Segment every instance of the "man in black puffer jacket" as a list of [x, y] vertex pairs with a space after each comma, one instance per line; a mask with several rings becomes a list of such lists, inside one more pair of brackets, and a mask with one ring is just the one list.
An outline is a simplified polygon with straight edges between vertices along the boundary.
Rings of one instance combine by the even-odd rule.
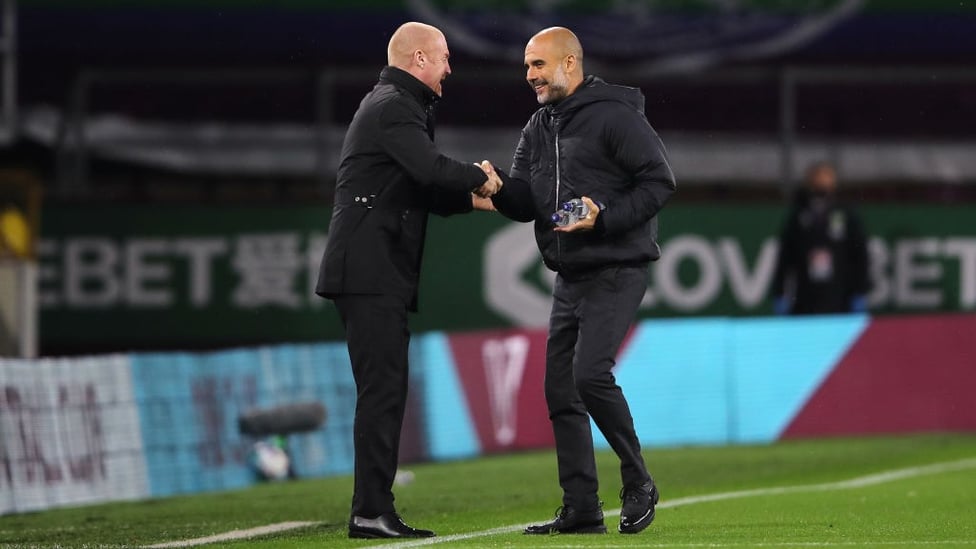
[[[619, 532], [638, 533], [652, 522], [659, 493], [642, 457], [630, 409], [612, 373], [616, 354], [633, 320], [646, 289], [648, 263], [659, 258], [656, 216], [676, 188], [663, 144], [643, 114], [644, 97], [638, 89], [608, 84], [595, 76], [583, 76], [582, 49], [576, 36], [566, 28], [554, 27], [536, 34], [525, 49], [526, 77], [542, 106], [523, 129], [510, 174], [499, 172], [505, 186], [491, 199], [499, 212], [514, 220], [535, 223], [535, 234], [546, 265], [557, 273], [547, 348], [545, 391], [556, 442], [559, 480], [564, 493], [562, 508], [553, 521], [526, 529], [527, 534], [606, 532], [600, 501], [590, 425], [591, 416], [621, 460], [622, 506]], [[590, 212], [576, 223], [557, 227], [550, 218], [560, 204], [580, 197]], [[495, 169], [486, 162], [483, 167], [488, 173]]]

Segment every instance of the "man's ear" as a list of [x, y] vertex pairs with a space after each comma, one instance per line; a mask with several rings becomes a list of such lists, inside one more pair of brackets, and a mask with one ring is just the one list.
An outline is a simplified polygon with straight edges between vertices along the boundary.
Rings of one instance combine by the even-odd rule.
[[426, 56], [422, 50], [416, 50], [413, 56], [415, 64], [421, 68], [423, 68], [426, 62]]
[[576, 68], [578, 64], [576, 56], [572, 54], [568, 54], [564, 60], [564, 70], [567, 74], [571, 74]]

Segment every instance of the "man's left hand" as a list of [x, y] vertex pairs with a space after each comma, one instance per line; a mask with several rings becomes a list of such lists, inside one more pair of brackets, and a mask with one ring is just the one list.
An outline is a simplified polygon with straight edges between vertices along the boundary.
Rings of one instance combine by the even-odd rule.
[[472, 192], [472, 205], [474, 210], [485, 211], [497, 211], [491, 199], [492, 198], [482, 198]]
[[600, 214], [600, 208], [594, 201], [584, 195], [581, 199], [588, 209], [588, 214], [575, 223], [568, 225], [555, 227], [553, 231], [562, 232], [581, 232], [590, 231], [594, 228], [597, 218]]

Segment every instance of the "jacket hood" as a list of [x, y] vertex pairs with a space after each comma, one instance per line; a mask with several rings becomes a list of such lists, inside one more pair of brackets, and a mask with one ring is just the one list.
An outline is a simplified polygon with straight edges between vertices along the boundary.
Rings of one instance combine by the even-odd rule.
[[614, 101], [623, 103], [644, 114], [645, 98], [639, 88], [609, 84], [597, 76], [589, 75], [572, 94], [557, 103], [551, 104], [546, 107], [550, 114], [560, 115], [570, 113], [592, 103], [604, 101]]

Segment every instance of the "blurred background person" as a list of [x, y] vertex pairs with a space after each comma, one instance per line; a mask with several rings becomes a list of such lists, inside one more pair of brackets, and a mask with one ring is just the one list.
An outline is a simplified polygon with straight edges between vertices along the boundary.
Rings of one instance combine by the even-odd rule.
[[853, 208], [837, 201], [837, 176], [835, 168], [829, 162], [817, 162], [808, 168], [803, 186], [797, 191], [779, 239], [779, 250], [772, 287], [774, 311], [778, 314], [819, 314], [865, 312], [867, 307], [866, 297], [870, 284], [866, 231], [860, 216]]

